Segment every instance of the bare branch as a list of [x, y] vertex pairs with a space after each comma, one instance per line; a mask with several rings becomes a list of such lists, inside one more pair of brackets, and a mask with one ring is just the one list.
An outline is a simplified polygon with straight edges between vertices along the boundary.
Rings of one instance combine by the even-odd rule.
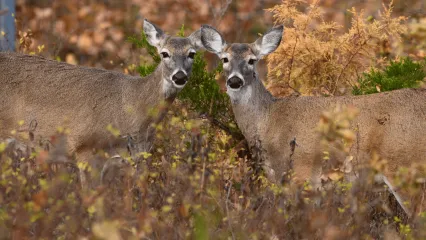
[[220, 11], [216, 17], [215, 15], [214, 23], [213, 25], [217, 27], [220, 23], [224, 15], [232, 2], [232, 0], [227, 0], [225, 4]]
[[235, 234], [234, 234], [231, 222], [231, 220], [229, 212], [229, 207], [228, 205], [231, 191], [232, 187], [232, 184], [233, 172], [232, 175], [229, 181], [230, 184], [228, 188], [227, 196], [225, 201], [225, 205], [226, 209], [227, 219], [229, 231], [230, 231], [232, 235], [232, 239], [235, 240]]

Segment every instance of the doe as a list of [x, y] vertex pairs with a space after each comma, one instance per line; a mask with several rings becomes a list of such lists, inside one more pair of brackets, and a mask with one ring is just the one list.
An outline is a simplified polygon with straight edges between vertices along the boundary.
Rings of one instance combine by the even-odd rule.
[[360, 113], [353, 123], [357, 128], [357, 137], [351, 150], [350, 154], [361, 163], [366, 163], [374, 151], [388, 161], [389, 175], [394, 174], [399, 166], [408, 166], [414, 163], [426, 164], [426, 89], [406, 89], [376, 94], [360, 96], [320, 97], [305, 96], [295, 97], [275, 98], [266, 89], [259, 78], [256, 69], [257, 62], [263, 57], [276, 50], [281, 41], [284, 30], [283, 26], [274, 27], [253, 43], [237, 43], [227, 44], [220, 33], [212, 27], [204, 25], [201, 30], [201, 38], [205, 48], [214, 53], [222, 60], [226, 83], [227, 93], [230, 97], [234, 114], [238, 125], [250, 145], [259, 147], [264, 159], [264, 169], [268, 177], [273, 181], [280, 182], [284, 172], [288, 169], [290, 162], [294, 161], [294, 168], [295, 179], [301, 181], [310, 180], [316, 187], [320, 183], [320, 179], [323, 154], [316, 129], [320, 117], [323, 112], [338, 104], [343, 105], [352, 105], [359, 109]]
[[[119, 130], [122, 136], [130, 135], [135, 137], [133, 150], [137, 152], [147, 151], [151, 148], [154, 134], [152, 124], [161, 120], [166, 112], [165, 108], [160, 108], [160, 113], [155, 117], [149, 114], [150, 109], [162, 106], [163, 101], [167, 105], [173, 102], [177, 94], [186, 84], [190, 75], [196, 51], [202, 47], [199, 30], [187, 37], [174, 37], [166, 34], [159, 28], [145, 19], [143, 28], [150, 44], [156, 47], [161, 57], [161, 62], [153, 73], [146, 77], [132, 76], [102, 69], [83, 67], [45, 59], [41, 57], [7, 52], [0, 52], [0, 137], [5, 139], [11, 137], [11, 131], [17, 127], [18, 122], [32, 123], [34, 138], [47, 138], [54, 135], [60, 125], [70, 130], [67, 136], [68, 152], [76, 155], [77, 161], [87, 162], [93, 157], [92, 148], [110, 150], [115, 146], [127, 142], [121, 138], [114, 138], [107, 128], [108, 124]], [[85, 171], [81, 170], [81, 179], [84, 186]]]

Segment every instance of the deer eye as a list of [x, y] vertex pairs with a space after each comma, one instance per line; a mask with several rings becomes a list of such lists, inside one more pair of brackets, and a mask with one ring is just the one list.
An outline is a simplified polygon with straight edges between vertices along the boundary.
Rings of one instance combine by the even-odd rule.
[[229, 62], [228, 58], [224, 57], [225, 58], [222, 58], [223, 63], [228, 63]]
[[166, 52], [161, 52], [162, 57], [164, 58], [168, 58], [171, 56]]
[[256, 61], [255, 59], [249, 59], [248, 63], [249, 65], [253, 65]]
[[195, 52], [190, 52], [188, 56], [189, 58], [194, 59], [195, 55]]

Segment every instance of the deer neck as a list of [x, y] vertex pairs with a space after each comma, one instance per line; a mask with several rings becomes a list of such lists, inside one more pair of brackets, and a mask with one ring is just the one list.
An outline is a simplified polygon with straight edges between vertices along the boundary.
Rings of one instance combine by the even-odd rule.
[[164, 67], [161, 62], [157, 67], [154, 72], [147, 76], [141, 78], [137, 77], [136, 81], [131, 81], [128, 87], [128, 91], [124, 91], [124, 94], [131, 92], [131, 98], [127, 100], [134, 103], [136, 102], [140, 104], [143, 109], [146, 105], [152, 107], [156, 106], [162, 102], [173, 102], [178, 93], [178, 89], [170, 86], [171, 83], [164, 78], [163, 71]]
[[130, 81], [128, 83], [123, 91], [123, 99], [124, 107], [131, 106], [131, 110], [135, 113], [131, 115], [133, 119], [133, 129], [138, 131], [129, 132], [126, 134], [138, 136], [136, 142], [149, 142], [149, 138], [151, 138], [152, 133], [152, 124], [157, 124], [162, 120], [167, 112], [167, 110], [177, 96], [178, 90], [168, 87], [169, 82], [165, 80], [163, 73], [163, 66], [161, 62], [153, 73], [143, 78], [135, 77]]
[[242, 132], [249, 142], [257, 141], [260, 136], [262, 128], [261, 130], [260, 126], [262, 126], [261, 122], [266, 120], [268, 116], [268, 112], [271, 105], [275, 100], [275, 99], [265, 87], [257, 77], [252, 84], [245, 86], [237, 92], [231, 92], [228, 90], [229, 97], [230, 96], [234, 114], [238, 125]]

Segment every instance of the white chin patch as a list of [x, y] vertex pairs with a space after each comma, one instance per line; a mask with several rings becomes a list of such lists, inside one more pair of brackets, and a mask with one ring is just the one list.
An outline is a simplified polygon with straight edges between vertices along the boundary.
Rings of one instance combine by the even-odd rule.
[[172, 83], [175, 88], [182, 89], [186, 84], [186, 83], [182, 85], [179, 85], [172, 81]]
[[243, 88], [245, 89], [240, 88], [238, 89], [234, 89], [227, 87], [227, 93], [231, 99], [234, 103], [245, 104], [249, 104], [249, 103], [253, 96], [252, 89], [253, 88], [249, 85]]
[[230, 92], [237, 92], [241, 90], [242, 88], [242, 86], [238, 88], [232, 88], [228, 86], [227, 87], [227, 91]]
[[184, 85], [182, 86], [176, 85], [173, 81], [165, 79], [163, 79], [163, 92], [166, 98], [168, 98], [176, 95], [184, 86]]

